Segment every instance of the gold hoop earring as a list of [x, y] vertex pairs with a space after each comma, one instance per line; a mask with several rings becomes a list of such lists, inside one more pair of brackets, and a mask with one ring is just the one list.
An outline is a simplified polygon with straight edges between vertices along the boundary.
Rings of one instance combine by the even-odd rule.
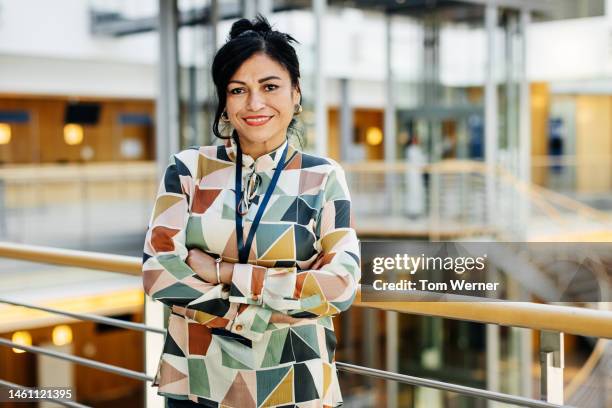
[[220, 116], [221, 120], [225, 122], [229, 122], [229, 118], [227, 113], [228, 112], [224, 110]]
[[294, 115], [296, 116], [301, 114], [303, 110], [301, 104], [295, 104], [294, 109]]

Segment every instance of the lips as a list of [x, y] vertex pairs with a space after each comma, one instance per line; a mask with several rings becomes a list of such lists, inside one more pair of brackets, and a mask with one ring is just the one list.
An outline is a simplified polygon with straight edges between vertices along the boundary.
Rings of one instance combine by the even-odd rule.
[[273, 116], [258, 115], [256, 116], [251, 116], [243, 117], [243, 119], [246, 123], [247, 125], [252, 126], [261, 126], [267, 123], [272, 117]]

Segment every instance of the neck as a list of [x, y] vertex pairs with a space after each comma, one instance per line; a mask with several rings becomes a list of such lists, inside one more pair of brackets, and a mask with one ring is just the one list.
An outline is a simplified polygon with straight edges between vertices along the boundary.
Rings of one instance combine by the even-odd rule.
[[267, 140], [263, 142], [256, 143], [252, 143], [247, 140], [243, 138], [240, 138], [240, 147], [243, 153], [251, 156], [254, 160], [276, 149], [282, 145], [285, 141], [284, 134], [283, 137], [274, 137]]

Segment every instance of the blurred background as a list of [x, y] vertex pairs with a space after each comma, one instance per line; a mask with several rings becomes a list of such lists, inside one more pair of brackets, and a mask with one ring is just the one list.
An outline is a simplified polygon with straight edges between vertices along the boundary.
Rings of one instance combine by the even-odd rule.
[[[612, 242], [612, 0], [326, 0], [0, 0], [0, 239], [5, 242], [140, 257], [159, 177], [171, 154], [189, 146], [219, 143], [210, 130], [216, 102], [210, 74], [211, 59], [236, 19], [263, 13], [277, 29], [296, 37], [302, 72], [302, 137], [292, 141], [298, 148], [337, 159], [347, 172], [360, 239], [467, 240], [530, 242]], [[35, 253], [27, 261], [4, 250], [0, 259], [0, 338], [154, 374], [162, 337], [8, 304], [18, 302], [163, 326], [161, 306], [145, 301], [139, 276], [37, 262]], [[540, 339], [534, 330], [355, 307], [335, 320], [339, 340], [337, 360], [431, 379], [540, 399]], [[150, 384], [0, 344], [0, 379], [25, 386], [72, 386], [80, 403], [91, 406], [161, 406]], [[565, 335], [565, 402], [579, 406], [610, 407], [612, 352], [605, 339]], [[340, 374], [346, 407], [485, 407], [492, 403], [457, 393], [392, 383], [344, 372]], [[568, 278], [557, 269], [551, 271], [533, 259], [531, 264], [556, 292], [549, 296], [529, 290], [533, 278], [509, 269], [497, 271], [517, 291], [546, 304], [567, 295]], [[580, 308], [608, 308], [610, 276], [593, 274], [564, 300]], [[600, 258], [610, 271], [612, 254]], [[584, 302], [596, 290], [600, 302]]]

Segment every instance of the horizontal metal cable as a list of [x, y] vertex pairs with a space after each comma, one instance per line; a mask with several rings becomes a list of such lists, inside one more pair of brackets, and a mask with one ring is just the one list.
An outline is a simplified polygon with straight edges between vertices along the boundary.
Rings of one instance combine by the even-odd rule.
[[40, 347], [23, 345], [1, 338], [0, 339], [0, 345], [11, 347], [56, 358], [73, 362], [82, 365], [109, 372], [123, 376], [143, 381], [153, 381], [153, 377], [150, 377], [143, 373], [92, 360], [50, 350]]
[[543, 401], [491, 391], [428, 379], [401, 374], [346, 363], [336, 362], [337, 369], [343, 371], [388, 380], [396, 381], [405, 384], [433, 388], [457, 393], [470, 396], [528, 407], [545, 408], [549, 408], [570, 407], [566, 405], [561, 406]]
[[165, 334], [166, 330], [149, 326], [139, 323], [129, 322], [117, 319], [101, 316], [90, 314], [74, 313], [46, 307], [31, 304], [23, 302], [17, 302], [1, 298], [0, 299], [0, 303], [4, 303], [44, 311], [50, 313], [64, 315], [80, 320], [92, 321], [105, 324], [123, 328], [136, 330], [144, 332], [152, 332], [161, 334]]
[[[85, 405], [75, 402], [71, 401], [52, 398], [44, 398], [37, 401], [51, 402], [51, 401], [63, 406], [78, 408], [90, 408], [89, 406]], [[10, 382], [0, 379], [0, 386], [4, 386], [10, 388], [24, 390], [28, 390], [32, 388]], [[26, 402], [24, 401], [19, 401], [15, 400], [15, 402]]]

